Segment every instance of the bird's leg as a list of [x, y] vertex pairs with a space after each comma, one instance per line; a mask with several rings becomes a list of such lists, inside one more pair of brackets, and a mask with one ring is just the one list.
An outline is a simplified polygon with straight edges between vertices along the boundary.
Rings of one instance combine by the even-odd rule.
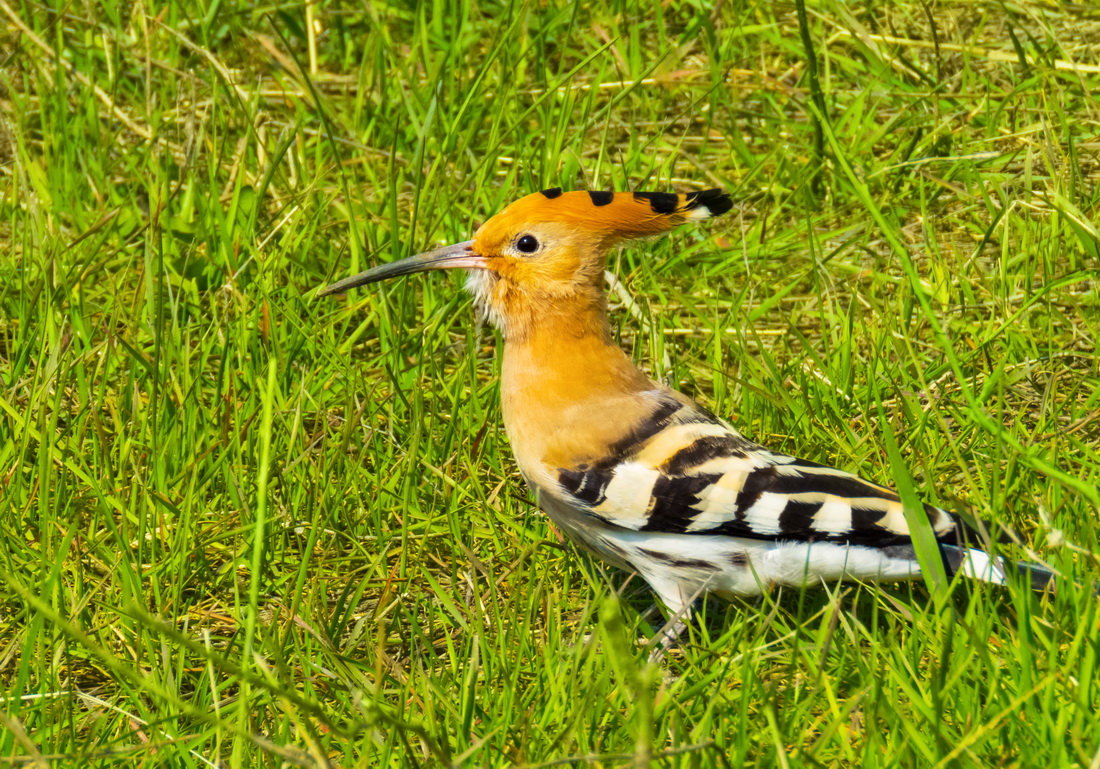
[[669, 611], [668, 619], [649, 642], [653, 648], [649, 657], [650, 662], [657, 662], [663, 659], [667, 651], [679, 647], [679, 640], [685, 630], [692, 615], [694, 603], [706, 592], [706, 584], [700, 586], [692, 593], [686, 596], [678, 585], [674, 587], [674, 591], [667, 590], [659, 591]]
[[659, 662], [663, 660], [667, 651], [678, 647], [680, 637], [687, 626], [686, 618], [677, 614], [672, 617], [659, 629], [657, 633], [649, 642], [652, 647], [649, 657], [649, 662]]

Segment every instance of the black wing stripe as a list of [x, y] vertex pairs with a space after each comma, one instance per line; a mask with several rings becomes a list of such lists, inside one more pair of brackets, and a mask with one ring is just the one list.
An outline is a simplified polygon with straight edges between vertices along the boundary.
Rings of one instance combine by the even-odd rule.
[[799, 539], [806, 539], [821, 533], [815, 531], [813, 526], [816, 514], [821, 510], [822, 502], [801, 502], [788, 500], [778, 519], [780, 537], [793, 537]]
[[885, 515], [885, 511], [865, 508], [853, 505], [851, 512], [851, 532], [881, 531], [887, 531], [879, 523]]
[[585, 464], [574, 470], [568, 469], [558, 469], [558, 482], [567, 492], [577, 499], [593, 507], [602, 503], [606, 497], [606, 489], [614, 475], [614, 471], [598, 470], [589, 469]]
[[641, 531], [685, 532], [695, 518], [700, 515], [700, 510], [695, 507], [700, 501], [699, 494], [718, 480], [721, 475], [680, 476], [676, 477], [661, 475], [657, 479], [652, 492], [652, 500], [646, 523], [641, 527]]
[[746, 513], [758, 500], [761, 494], [768, 491], [777, 474], [775, 467], [770, 465], [753, 470], [745, 479], [743, 486], [737, 496], [735, 504], [735, 515], [739, 521], [744, 519]]
[[705, 531], [691, 531], [689, 535], [715, 535], [776, 542], [826, 542], [874, 547], [880, 547], [910, 543], [910, 538], [906, 535], [894, 534], [880, 527], [869, 530], [840, 533], [819, 532], [812, 529], [804, 529], [797, 531], [775, 533], [758, 531], [745, 521], [736, 520], [725, 522], [719, 526]]
[[700, 438], [678, 451], [661, 466], [659, 470], [670, 475], [683, 475], [694, 468], [711, 460], [731, 457], [746, 458], [747, 454], [745, 450], [747, 442], [736, 435], [721, 435]]
[[847, 499], [872, 498], [900, 501], [896, 493], [861, 480], [855, 476], [826, 473], [805, 473], [803, 474], [777, 474], [766, 490], [771, 492], [783, 494], [820, 493]]
[[611, 444], [608, 448], [608, 457], [600, 464], [612, 465], [624, 458], [633, 455], [647, 442], [670, 424], [674, 415], [684, 408], [684, 404], [674, 399], [668, 398], [662, 400], [656, 409], [648, 416], [642, 420], [623, 438]]
[[787, 466], [792, 467], [800, 467], [825, 470], [835, 472], [835, 469], [829, 466], [808, 460], [792, 457], [791, 460]]

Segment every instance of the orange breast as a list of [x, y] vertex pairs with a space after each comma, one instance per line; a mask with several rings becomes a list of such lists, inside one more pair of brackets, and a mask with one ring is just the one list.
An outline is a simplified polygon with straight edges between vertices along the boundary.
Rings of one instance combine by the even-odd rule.
[[531, 478], [540, 466], [573, 467], [605, 457], [609, 446], [622, 438], [653, 406], [638, 394], [658, 387], [604, 334], [577, 335], [556, 333], [544, 327], [519, 343], [506, 342], [502, 378], [502, 404], [506, 429], [521, 468]]

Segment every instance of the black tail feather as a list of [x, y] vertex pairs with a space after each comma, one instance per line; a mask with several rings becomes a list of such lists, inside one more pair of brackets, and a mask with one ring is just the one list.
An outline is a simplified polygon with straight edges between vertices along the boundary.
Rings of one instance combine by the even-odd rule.
[[1049, 569], [1032, 563], [1017, 561], [1006, 561], [1007, 565], [1011, 565], [1018, 575], [1028, 580], [1032, 589], [1037, 592], [1053, 591], [1056, 585], [1055, 574]]
[[[1057, 576], [1051, 570], [1036, 564], [1000, 557], [990, 558], [991, 567], [978, 572], [988, 574], [977, 578], [994, 583], [1004, 583], [994, 573], [1004, 573], [1006, 579], [1013, 573], [1027, 580], [1031, 588], [1037, 592], [1054, 591]], [[976, 553], [986, 554], [981, 549], [940, 542], [940, 553], [948, 576], [953, 577], [964, 568], [968, 560]]]

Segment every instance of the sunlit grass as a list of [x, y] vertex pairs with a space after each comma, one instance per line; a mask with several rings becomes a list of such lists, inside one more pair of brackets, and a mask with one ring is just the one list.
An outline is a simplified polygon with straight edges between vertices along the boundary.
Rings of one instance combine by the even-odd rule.
[[[1082, 766], [1100, 762], [1100, 622], [1096, 594], [1100, 532], [1100, 237], [1100, 18], [1083, 6], [936, 4], [888, 4], [808, 3], [805, 28], [818, 60], [819, 101], [814, 100], [795, 8], [783, 5], [626, 2], [604, 9], [573, 4], [134, 5], [111, 2], [57, 7], [0, 0], [0, 649], [0, 761], [16, 766]], [[1019, 532], [1009, 553], [1045, 562], [1068, 575], [1056, 596], [965, 584], [940, 600], [918, 585], [784, 591], [755, 602], [708, 603], [684, 647], [655, 667], [644, 644], [659, 622], [642, 585], [563, 546], [524, 490], [499, 423], [493, 332], [476, 324], [458, 276], [428, 275], [319, 301], [313, 289], [368, 265], [460, 239], [513, 198], [555, 184], [568, 188], [729, 189], [739, 205], [724, 218], [617, 254], [614, 323], [624, 345], [647, 369], [773, 447], [891, 482], [890, 437], [924, 498]]]

